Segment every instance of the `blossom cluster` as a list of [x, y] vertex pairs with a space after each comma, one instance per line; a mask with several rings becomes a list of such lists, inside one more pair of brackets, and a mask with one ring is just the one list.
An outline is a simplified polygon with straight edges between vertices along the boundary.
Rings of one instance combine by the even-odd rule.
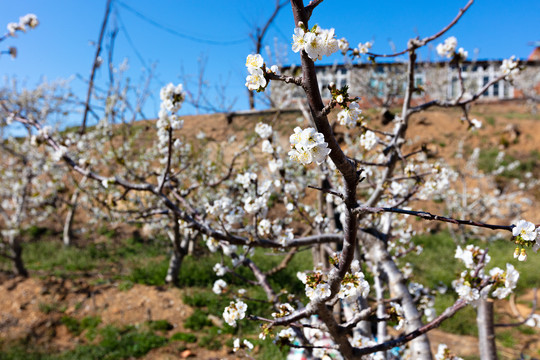
[[417, 197], [422, 200], [427, 200], [434, 197], [436, 194], [440, 197], [445, 197], [446, 193], [450, 186], [450, 183], [457, 179], [458, 173], [450, 168], [437, 163], [431, 166], [431, 171], [436, 177], [426, 181], [423, 186], [418, 193]]
[[231, 326], [236, 326], [236, 321], [244, 318], [247, 309], [247, 305], [243, 302], [240, 299], [235, 302], [231, 301], [229, 306], [225, 308], [223, 315], [225, 322]]
[[340, 51], [344, 54], [349, 50], [349, 43], [346, 38], [340, 38], [342, 39], [338, 39], [338, 47]]
[[40, 24], [36, 15], [30, 13], [19, 18], [19, 23], [13, 22], [8, 23], [7, 28], [8, 33], [11, 37], [15, 36], [16, 31], [21, 31], [26, 32], [26, 28], [27, 26], [32, 29], [38, 26]]
[[500, 70], [507, 80], [513, 80], [514, 76], [518, 74], [520, 70], [518, 66], [518, 62], [519, 61], [515, 60], [515, 56], [513, 56], [508, 59], [504, 59], [500, 67]]
[[303, 24], [299, 24], [294, 30], [292, 48], [294, 52], [304, 51], [313, 60], [321, 60], [323, 55], [329, 56], [338, 51], [338, 40], [335, 38], [334, 29], [323, 29], [316, 25], [309, 31], [304, 28]]
[[439, 56], [448, 58], [452, 58], [457, 55], [460, 60], [465, 60], [468, 56], [468, 52], [460, 47], [456, 53], [457, 42], [458, 43], [456, 38], [452, 36], [452, 37], [447, 38], [444, 42], [437, 45], [436, 50]]
[[219, 295], [223, 293], [227, 288], [227, 284], [223, 279], [220, 279], [216, 280], [213, 286], [212, 291], [217, 295]]
[[260, 54], [249, 54], [246, 59], [246, 66], [249, 74], [246, 78], [245, 86], [250, 90], [262, 91], [267, 85], [267, 81], [265, 77], [264, 70], [264, 60]]
[[271, 126], [265, 123], [259, 122], [255, 127], [255, 132], [263, 139], [267, 139], [271, 137], [273, 132], [273, 130]]
[[279, 318], [287, 316], [293, 313], [294, 312], [294, 308], [288, 303], [278, 304], [277, 308], [279, 312], [276, 312], [272, 313], [272, 317], [275, 318]]
[[515, 288], [519, 277], [519, 273], [512, 264], [506, 264], [506, 271], [497, 267], [490, 269], [489, 274], [485, 274], [482, 268], [477, 274], [475, 269], [482, 260], [486, 264], [491, 260], [485, 251], [474, 245], [468, 245], [465, 249], [457, 248], [455, 257], [461, 260], [465, 265], [468, 270], [462, 272], [459, 280], [454, 280], [452, 284], [459, 296], [469, 302], [475, 301], [482, 297], [485, 298], [492, 292], [492, 296], [502, 299], [510, 295]]
[[306, 295], [311, 301], [319, 299], [326, 299], [331, 295], [331, 291], [329, 286], [325, 279], [325, 275], [323, 274], [322, 270], [317, 268], [311, 273], [298, 272], [297, 276], [305, 285], [305, 291]]
[[246, 339], [244, 339], [241, 343], [239, 338], [236, 338], [233, 343], [233, 351], [236, 352], [241, 349], [244, 349], [245, 351], [249, 351], [253, 350], [254, 346], [253, 344]]
[[296, 127], [293, 134], [290, 137], [291, 148], [292, 148], [288, 154], [291, 160], [298, 162], [305, 165], [315, 162], [319, 164], [323, 163], [331, 150], [328, 147], [328, 143], [324, 142], [324, 135], [318, 132], [313, 128], [310, 127], [302, 130], [300, 127]]
[[444, 42], [437, 45], [436, 50], [439, 56], [444, 57], [450, 58], [453, 57], [455, 50], [457, 46], [457, 40], [454, 36], [447, 38]]
[[359, 43], [358, 46], [359, 47], [355, 50], [360, 54], [367, 54], [371, 48], [372, 47], [372, 43], [371, 42], [367, 42], [365, 43]]
[[[161, 103], [156, 124], [157, 128], [158, 144], [158, 151], [164, 156], [159, 160], [163, 163], [166, 162], [169, 150], [168, 146], [169, 140], [169, 131], [171, 135], [173, 130], [180, 130], [183, 126], [183, 120], [179, 119], [177, 113], [180, 109], [185, 98], [185, 95], [182, 84], [174, 85], [170, 83], [161, 89], [160, 94]], [[173, 148], [178, 149], [182, 144], [180, 140], [176, 139], [173, 143]]]
[[[533, 250], [536, 252], [540, 247], [540, 227], [537, 227], [532, 223], [522, 219], [517, 222], [512, 229], [512, 234], [515, 238], [515, 244], [523, 246], [533, 246]], [[525, 261], [527, 258], [526, 249], [517, 247], [514, 253], [514, 258], [516, 258], [520, 261]]]
[[474, 270], [476, 266], [484, 257], [484, 262], [487, 263], [491, 260], [490, 256], [482, 249], [477, 246], [471, 245], [467, 245], [463, 250], [459, 245], [456, 250], [455, 258], [460, 260], [464, 263], [466, 268], [470, 270]]
[[405, 319], [403, 307], [398, 303], [394, 302], [390, 302], [390, 306], [387, 310], [388, 315], [390, 315], [391, 319], [395, 320], [398, 323], [393, 327], [397, 330], [401, 330], [405, 324]]
[[377, 137], [373, 131], [368, 130], [361, 134], [359, 141], [360, 145], [364, 147], [368, 151], [372, 149], [377, 143]]
[[495, 297], [499, 299], [503, 299], [510, 295], [515, 288], [517, 284], [519, 277], [519, 272], [515, 269], [513, 265], [506, 263], [506, 271], [496, 267], [490, 270], [489, 274], [493, 283], [491, 288], [495, 288], [492, 294]]
[[344, 126], [351, 127], [355, 126], [362, 121], [363, 117], [361, 116], [362, 110], [357, 102], [352, 102], [337, 114], [337, 119], [340, 124]]
[[475, 269], [480, 262], [486, 264], [490, 261], [490, 257], [485, 251], [477, 246], [469, 245], [464, 250], [459, 246], [457, 247], [455, 257], [463, 262], [467, 270], [462, 272], [459, 279], [453, 281], [452, 285], [460, 298], [464, 299], [468, 302], [477, 301], [480, 297], [480, 287], [482, 280], [480, 277], [474, 277], [475, 273]]
[[[435, 318], [436, 314], [435, 305], [435, 299], [430, 290], [419, 283], [413, 282], [408, 283], [408, 291], [413, 295], [415, 299], [419, 299], [418, 305], [418, 310], [423, 311], [427, 321], [431, 321]], [[446, 289], [443, 285], [443, 287], [439, 289], [441, 293], [445, 293]]]
[[339, 298], [344, 300], [350, 303], [355, 302], [360, 296], [365, 298], [369, 294], [370, 288], [369, 283], [365, 280], [365, 276], [360, 270], [360, 265], [358, 260], [354, 260], [351, 265], [351, 273], [346, 273], [346, 274], [341, 282], [340, 289], [337, 295]]
[[459, 357], [452, 354], [448, 348], [446, 344], [439, 344], [437, 353], [435, 355], [435, 360], [463, 360], [463, 359]]

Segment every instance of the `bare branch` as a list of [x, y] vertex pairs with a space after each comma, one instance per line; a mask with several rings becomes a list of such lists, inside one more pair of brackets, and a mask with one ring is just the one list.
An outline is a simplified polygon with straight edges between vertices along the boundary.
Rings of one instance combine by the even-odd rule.
[[104, 36], [105, 30], [111, 10], [111, 0], [107, 0], [105, 14], [102, 23], [94, 59], [92, 66], [88, 88], [86, 100], [85, 105], [85, 109], [83, 114], [83, 118], [80, 131], [81, 134], [84, 134], [86, 130], [86, 126], [87, 116], [90, 108], [90, 104], [91, 96], [94, 84], [94, 80], [96, 69], [99, 67], [100, 63], [98, 59], [101, 52], [103, 38]]
[[469, 8], [473, 4], [474, 0], [469, 0], [465, 7], [459, 10], [458, 15], [445, 27], [441, 30], [435, 34], [425, 38], [418, 40], [412, 41], [406, 49], [396, 53], [390, 54], [379, 54], [368, 52], [367, 55], [373, 58], [381, 57], [383, 58], [396, 57], [405, 54], [412, 49], [424, 46], [428, 43], [440, 37], [456, 24], [458, 21]]
[[377, 213], [386, 212], [417, 216], [426, 220], [439, 221], [461, 225], [465, 225], [486, 228], [493, 230], [506, 230], [511, 232], [515, 225], [501, 225], [491, 224], [469, 220], [456, 219], [429, 213], [425, 211], [420, 211], [408, 210], [390, 207], [375, 207], [359, 206], [352, 211], [357, 214]]
[[532, 308], [530, 313], [527, 317], [520, 321], [516, 323], [497, 323], [493, 325], [496, 327], [514, 327], [522, 325], [526, 323], [535, 313], [537, 306], [537, 288], [533, 288], [534, 295], [532, 303]]

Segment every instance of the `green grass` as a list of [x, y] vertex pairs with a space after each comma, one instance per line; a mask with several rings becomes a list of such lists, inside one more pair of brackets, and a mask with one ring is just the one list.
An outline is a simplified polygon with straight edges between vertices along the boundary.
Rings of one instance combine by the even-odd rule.
[[147, 322], [146, 325], [150, 330], [156, 331], [160, 331], [164, 332], [174, 329], [173, 325], [166, 320], [153, 320]]
[[256, 358], [259, 360], [285, 360], [290, 348], [287, 346], [276, 346], [271, 338], [268, 337], [264, 340], [249, 340], [255, 345], [260, 345], [260, 350]]
[[74, 334], [74, 335], [78, 336], [82, 330], [81, 331], [80, 323], [78, 320], [72, 317], [66, 315], [61, 318], [61, 323], [65, 325], [70, 333]]
[[40, 302], [38, 305], [39, 310], [43, 313], [45, 314], [49, 314], [55, 312], [63, 313], [66, 309], [66, 307], [65, 306], [61, 304], [56, 302], [50, 303], [46, 303]]
[[146, 259], [165, 254], [169, 248], [169, 243], [159, 238], [151, 242], [145, 242], [136, 237], [126, 240], [119, 244], [114, 244], [110, 242], [94, 244], [89, 244], [83, 247], [72, 246], [66, 247], [59, 242], [47, 240], [23, 243], [23, 260], [30, 271], [44, 271], [56, 275], [66, 277], [74, 277], [79, 272], [86, 272], [102, 268], [110, 269], [112, 264], [122, 263], [135, 268], [143, 265]]
[[212, 322], [208, 319], [208, 317], [207, 313], [197, 308], [184, 322], [184, 326], [185, 328], [199, 331], [208, 326], [212, 326]]
[[51, 229], [44, 227], [33, 225], [30, 226], [22, 231], [22, 235], [24, 235], [28, 236], [31, 240], [36, 240], [44, 236], [50, 236], [54, 233]]
[[161, 286], [165, 284], [165, 278], [167, 271], [168, 267], [168, 263], [167, 259], [163, 258], [162, 260], [157, 260], [153, 259], [143, 264], [138, 265], [132, 269], [130, 274], [127, 278], [128, 281], [135, 283], [153, 286]]
[[485, 122], [491, 126], [495, 126], [496, 122], [495, 118], [492, 116], [486, 116], [485, 118]]
[[498, 331], [495, 336], [497, 341], [504, 347], [510, 348], [514, 348], [516, 346], [517, 342], [513, 335], [511, 331]]
[[163, 346], [167, 343], [167, 339], [152, 332], [147, 330], [139, 331], [134, 327], [117, 328], [112, 326], [107, 326], [99, 331], [100, 342], [96, 345], [83, 345], [79, 346], [73, 350], [61, 354], [57, 359], [107, 359], [111, 360], [116, 359], [124, 359], [132, 357], [140, 357], [148, 353], [151, 349]]
[[70, 316], [65, 315], [60, 319], [61, 323], [65, 325], [69, 332], [77, 336], [81, 334], [81, 331], [88, 330], [87, 335], [92, 334], [87, 338], [93, 339], [96, 327], [101, 323], [100, 317], [94, 316], [85, 317], [80, 321]]
[[170, 341], [180, 341], [188, 343], [193, 343], [197, 342], [197, 336], [193, 334], [189, 333], [177, 332], [170, 337]]
[[139, 330], [132, 326], [120, 328], [112, 326], [107, 326], [99, 330], [98, 341], [96, 344], [91, 344], [79, 345], [75, 349], [60, 353], [54, 354], [43, 353], [29, 347], [25, 344], [2, 344], [0, 356], [0, 360], [95, 360], [99, 359], [108, 360], [116, 360], [133, 358], [137, 358], [143, 356], [153, 349], [165, 345], [168, 341], [165, 337], [157, 335], [152, 330]]
[[505, 118], [510, 119], [532, 119], [536, 120], [540, 119], [540, 115], [534, 115], [528, 112], [522, 113], [518, 113], [512, 112], [514, 113], [506, 113], [504, 114]]

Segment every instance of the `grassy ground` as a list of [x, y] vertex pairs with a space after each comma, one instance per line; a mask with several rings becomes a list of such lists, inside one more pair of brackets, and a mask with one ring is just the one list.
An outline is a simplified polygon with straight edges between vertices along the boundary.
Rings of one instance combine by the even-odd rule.
[[[230, 301], [228, 297], [215, 295], [211, 290], [212, 283], [217, 279], [211, 267], [220, 260], [219, 254], [207, 254], [203, 256], [188, 256], [183, 264], [179, 285], [182, 290], [182, 302], [195, 310], [185, 318], [182, 331], [171, 331], [171, 324], [165, 319], [121, 326], [104, 324], [99, 316], [78, 317], [66, 313], [66, 307], [60, 303], [40, 303], [40, 311], [49, 314], [58, 314], [56, 321], [67, 328], [71, 337], [75, 338], [79, 344], [73, 349], [55, 353], [48, 350], [44, 353], [37, 345], [23, 341], [3, 343], [0, 359], [119, 359], [143, 356], [153, 349], [163, 347], [173, 348], [179, 351], [193, 344], [210, 351], [232, 346], [233, 337], [248, 337], [258, 346], [257, 359], [284, 359], [287, 350], [271, 345], [271, 340], [261, 341], [256, 338], [259, 330], [257, 322], [243, 321], [237, 329], [211, 319], [220, 318], [224, 308]], [[126, 291], [136, 284], [162, 286], [167, 267], [166, 244], [160, 239], [151, 242], [129, 237], [125, 242], [111, 241], [82, 248], [62, 246], [56, 242], [46, 241], [25, 243], [25, 261], [32, 274], [45, 278], [51, 275], [62, 278], [83, 278], [116, 285], [120, 290]], [[457, 299], [451, 288], [451, 282], [463, 267], [454, 259], [455, 243], [446, 231], [417, 237], [413, 240], [425, 248], [421, 255], [409, 255], [402, 261], [410, 262], [414, 268], [412, 280], [434, 288], [444, 283], [449, 289], [447, 293], [437, 297], [436, 308], [439, 314]], [[536, 270], [540, 265], [539, 257], [531, 256], [527, 262], [519, 263], [512, 258], [513, 247], [511, 243], [500, 240], [488, 244], [478, 241], [472, 242], [488, 248], [492, 259], [488, 269], [494, 266], [504, 267], [507, 261], [513, 263], [521, 274], [516, 292], [520, 294], [540, 283], [540, 276]], [[240, 274], [244, 279], [228, 275], [224, 278], [230, 286], [228, 291], [233, 292], [245, 287], [249, 312], [263, 316], [270, 316], [264, 292], [259, 288], [248, 284], [246, 279], [254, 280], [248, 270], [241, 270]], [[271, 277], [270, 282], [279, 289], [281, 284], [286, 284], [300, 296], [303, 292], [303, 287], [296, 277], [296, 271], [311, 268], [311, 252], [303, 251], [293, 259], [289, 267]], [[461, 335], [476, 335], [475, 311], [473, 307], [467, 307], [456, 316], [444, 322], [441, 327], [445, 332]], [[537, 335], [536, 330], [523, 326], [497, 332], [497, 339], [500, 346], [511, 348], [520, 342], [520, 334]], [[265, 270], [269, 270], [280, 262], [284, 255], [258, 249], [253, 258]]]

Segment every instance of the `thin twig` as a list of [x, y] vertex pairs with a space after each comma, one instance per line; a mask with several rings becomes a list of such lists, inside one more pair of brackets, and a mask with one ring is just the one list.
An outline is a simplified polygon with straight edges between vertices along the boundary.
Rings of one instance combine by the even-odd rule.
[[311, 185], [308, 185], [308, 188], [316, 189], [325, 193], [328, 193], [332, 195], [336, 196], [343, 200], [345, 199], [345, 196], [343, 194], [338, 192], [331, 189], [326, 189]]

